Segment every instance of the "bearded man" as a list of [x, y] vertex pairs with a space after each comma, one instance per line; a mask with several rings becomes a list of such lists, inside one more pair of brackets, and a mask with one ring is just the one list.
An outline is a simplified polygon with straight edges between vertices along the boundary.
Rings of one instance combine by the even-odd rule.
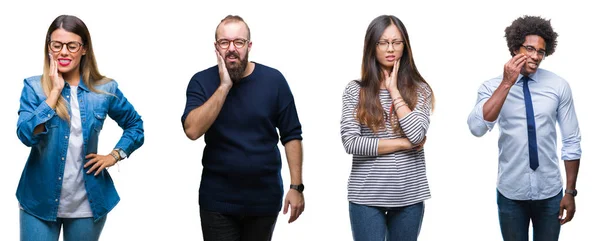
[[280, 140], [284, 146], [290, 172], [290, 190], [286, 194], [283, 215], [290, 209], [289, 223], [295, 221], [304, 210], [304, 203], [302, 177], [302, 132], [292, 93], [284, 76], [276, 69], [254, 62], [248, 62], [248, 55], [252, 46], [249, 27], [241, 17], [229, 15], [219, 22], [215, 34], [215, 52], [217, 59], [217, 65], [197, 73], [192, 78], [187, 89], [187, 100], [184, 113], [181, 119], [185, 133], [193, 141], [203, 136], [206, 144], [202, 158], [203, 169], [199, 193], [199, 208], [204, 240], [271, 240], [276, 221], [283, 202], [283, 182], [281, 176], [281, 158], [278, 146]]

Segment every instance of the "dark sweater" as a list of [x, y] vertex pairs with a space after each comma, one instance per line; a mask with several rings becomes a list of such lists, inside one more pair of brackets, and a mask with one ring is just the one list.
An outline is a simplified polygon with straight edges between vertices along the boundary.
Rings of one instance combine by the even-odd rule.
[[[283, 187], [281, 175], [281, 158], [278, 146], [279, 138], [283, 144], [295, 139], [302, 140], [301, 127], [291, 91], [284, 77], [278, 70], [256, 63], [252, 73], [235, 84], [229, 92], [218, 116], [204, 136], [206, 144], [202, 158], [203, 170], [199, 193], [200, 209], [228, 214], [259, 215], [277, 214], [282, 208]], [[187, 90], [187, 101], [182, 120], [182, 124], [190, 112], [208, 100], [220, 85], [220, 79], [217, 65], [193, 75]]]

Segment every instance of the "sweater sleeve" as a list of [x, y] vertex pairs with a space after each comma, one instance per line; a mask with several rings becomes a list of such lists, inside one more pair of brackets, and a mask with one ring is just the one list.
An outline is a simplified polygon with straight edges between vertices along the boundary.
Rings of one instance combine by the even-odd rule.
[[351, 83], [347, 85], [342, 98], [343, 103], [342, 110], [342, 114], [340, 124], [340, 129], [343, 146], [348, 154], [370, 156], [376, 156], [378, 148], [378, 138], [371, 138], [363, 137], [361, 131], [361, 126], [355, 115], [355, 111], [358, 104], [358, 99], [360, 87], [354, 80]]
[[184, 124], [186, 119], [190, 112], [200, 106], [207, 101], [210, 96], [207, 96], [204, 88], [199, 79], [202, 76], [201, 73], [197, 73], [197, 74], [193, 76], [188, 85], [186, 93], [186, 103], [185, 107], [184, 112], [181, 118], [182, 125]]
[[280, 135], [280, 139], [283, 145], [292, 140], [302, 140], [302, 130], [294, 100], [291, 90], [285, 78], [281, 75], [282, 80], [279, 85], [277, 102], [278, 100], [277, 121], [277, 127], [279, 130]]
[[430, 118], [429, 118], [432, 107], [432, 93], [428, 86], [423, 85], [418, 93], [418, 98], [417, 103], [413, 111], [399, 120], [399, 124], [409, 141], [414, 144], [418, 144], [423, 140], [426, 135], [430, 122]]

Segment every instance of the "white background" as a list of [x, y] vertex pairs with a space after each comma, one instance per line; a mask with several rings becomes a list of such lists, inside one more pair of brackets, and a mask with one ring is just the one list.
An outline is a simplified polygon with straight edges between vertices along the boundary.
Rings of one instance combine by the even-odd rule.
[[[0, 9], [0, 44], [3, 56], [0, 60], [0, 78], [2, 82], [0, 139], [2, 156], [0, 182], [0, 240], [17, 240], [19, 235], [18, 208], [15, 191], [29, 151], [16, 137], [17, 112], [24, 78], [42, 73], [44, 39], [48, 26], [60, 14], [74, 14], [84, 21], [91, 32], [100, 73], [117, 80], [122, 91], [143, 117], [146, 143], [128, 159], [110, 170], [122, 200], [109, 215], [101, 240], [202, 240], [196, 192], [200, 181], [203, 140], [189, 141], [184, 134], [180, 120], [185, 104], [185, 91], [192, 74], [216, 64], [213, 44], [215, 27], [226, 14], [240, 14], [251, 28], [253, 44], [249, 59], [279, 69], [287, 79], [295, 97], [304, 136], [304, 173], [306, 210], [295, 223], [287, 224], [288, 215], [280, 215], [273, 237], [276, 241], [303, 240], [351, 240], [346, 188], [352, 158], [343, 149], [339, 132], [342, 92], [348, 82], [359, 77], [364, 35], [371, 20], [382, 14], [398, 15], [408, 29], [417, 66], [434, 91], [437, 99], [426, 146], [427, 173], [433, 197], [427, 202], [420, 240], [501, 240], [497, 215], [495, 184], [497, 169], [497, 129], [479, 139], [471, 135], [466, 124], [467, 117], [475, 103], [477, 89], [482, 82], [500, 74], [504, 63], [510, 59], [503, 31], [516, 18], [526, 14], [550, 18], [559, 37], [556, 53], [544, 60], [541, 66], [564, 77], [571, 84], [583, 139], [582, 144], [583, 154], [578, 181], [577, 213], [574, 220], [561, 228], [561, 240], [600, 240], [597, 228], [600, 213], [598, 183], [598, 127], [594, 124], [598, 102], [597, 56], [600, 55], [597, 10], [589, 2], [571, 1], [496, 1], [492, 3], [456, 1], [362, 1], [358, 3], [331, 3], [327, 1], [276, 2], [238, 1], [182, 2], [173, 0], [156, 2], [103, 1], [99, 3], [76, 1], [2, 2]], [[107, 155], [122, 133], [113, 121], [106, 121], [98, 151]], [[289, 173], [285, 161], [282, 171], [285, 186], [289, 185]]]

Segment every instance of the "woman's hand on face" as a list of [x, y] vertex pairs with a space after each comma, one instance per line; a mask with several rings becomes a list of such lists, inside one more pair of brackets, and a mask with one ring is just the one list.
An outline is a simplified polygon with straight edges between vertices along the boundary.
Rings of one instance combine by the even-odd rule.
[[397, 75], [399, 68], [399, 61], [401, 60], [397, 60], [394, 62], [394, 66], [392, 72], [390, 73], [386, 70], [384, 70], [385, 78], [385, 85], [387, 90], [391, 93], [395, 91], [398, 91], [397, 80]]
[[95, 171], [96, 170], [94, 176], [96, 176], [103, 170], [114, 165], [117, 161], [112, 155], [100, 155], [92, 153], [93, 154], [87, 154], [85, 158], [90, 160], [84, 165], [84, 168], [91, 167], [85, 174], [89, 174]]
[[52, 87], [51, 91], [56, 91], [60, 93], [64, 87], [65, 83], [65, 82], [63, 78], [62, 73], [58, 72], [58, 64], [57, 60], [53, 58], [52, 54], [49, 54], [50, 63], [49, 74], [52, 83]]

